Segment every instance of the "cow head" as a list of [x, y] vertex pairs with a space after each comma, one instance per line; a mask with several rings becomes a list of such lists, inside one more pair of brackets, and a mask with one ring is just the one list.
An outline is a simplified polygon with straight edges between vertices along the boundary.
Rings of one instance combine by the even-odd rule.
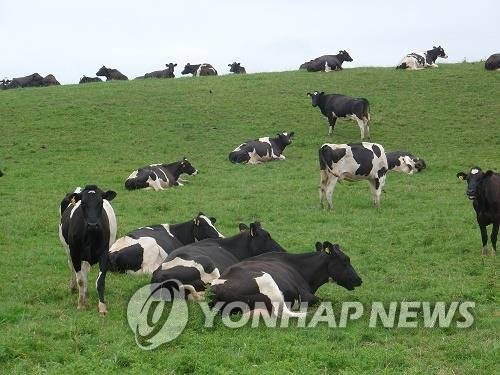
[[478, 195], [478, 191], [482, 183], [482, 181], [487, 174], [492, 172], [490, 171], [486, 172], [486, 175], [481, 169], [481, 168], [476, 166], [471, 169], [468, 175], [463, 172], [457, 173], [456, 177], [462, 180], [466, 180], [468, 184], [466, 192], [467, 197], [471, 200], [477, 199]]
[[307, 93], [307, 95], [311, 97], [312, 102], [312, 106], [315, 107], [319, 105], [320, 101], [324, 94], [324, 92], [321, 92], [315, 91], [311, 94], [312, 93]]
[[180, 73], [183, 75], [188, 74], [192, 74], [194, 71], [194, 66], [193, 66], [189, 63], [187, 63], [184, 68], [182, 72]]
[[103, 65], [98, 71], [96, 74], [96, 76], [106, 76], [108, 73], [108, 68], [107, 68]]
[[116, 196], [116, 192], [110, 190], [105, 192], [103, 191], [95, 185], [88, 185], [80, 192], [71, 193], [70, 200], [73, 202], [80, 202], [84, 224], [87, 229], [91, 231], [95, 231], [100, 229], [102, 224], [101, 221], [103, 206], [103, 200], [105, 199], [109, 201], [113, 200]]
[[174, 69], [177, 65], [177, 63], [173, 64], [175, 63], [168, 63], [170, 64], [166, 64], [166, 66], [169, 72], [169, 76], [173, 78], [175, 77], [174, 73]]
[[292, 142], [292, 137], [294, 136], [294, 132], [293, 131], [289, 133], [285, 132], [276, 134], [278, 138], [284, 146], [290, 145]]
[[228, 64], [228, 65], [230, 68], [230, 72], [234, 73], [238, 73], [240, 69], [240, 63], [233, 62], [232, 64]]
[[184, 157], [182, 161], [180, 163], [180, 173], [185, 173], [189, 175], [194, 175], [198, 174], [199, 171], [193, 167], [189, 161]]
[[441, 46], [435, 47], [437, 46], [433, 46], [433, 51], [434, 49], [437, 53], [437, 56], [442, 58], [446, 58], [448, 57], [445, 52], [443, 48]]
[[414, 163], [416, 171], [419, 172], [426, 168], [426, 164], [424, 160], [420, 158], [413, 158]]
[[216, 229], [214, 225], [216, 221], [215, 217], [210, 217], [205, 216], [202, 212], [198, 212], [200, 213], [193, 219], [194, 227], [194, 236], [197, 241], [200, 241], [207, 238], [224, 238], [224, 236]]
[[248, 233], [248, 243], [250, 256], [254, 256], [265, 253], [270, 252], [286, 252], [271, 236], [267, 231], [262, 228], [260, 222], [256, 221], [257, 222], [251, 223], [249, 227], [242, 223], [239, 226], [240, 231], [244, 232], [247, 231]]
[[327, 261], [328, 276], [337, 284], [349, 290], [353, 290], [362, 284], [362, 280], [358, 275], [350, 263], [350, 258], [342, 252], [338, 244], [332, 244], [326, 240], [322, 245], [319, 241], [316, 244], [316, 249], [318, 252], [322, 252], [328, 256]]
[[344, 61], [352, 62], [353, 60], [346, 50], [340, 50], [338, 55], [337, 56], [341, 58]]

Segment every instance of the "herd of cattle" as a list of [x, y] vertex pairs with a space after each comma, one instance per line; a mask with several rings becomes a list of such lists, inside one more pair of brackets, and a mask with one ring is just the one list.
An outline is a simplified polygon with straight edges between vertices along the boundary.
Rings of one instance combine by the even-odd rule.
[[[330, 280], [351, 291], [362, 284], [362, 280], [339, 245], [328, 242], [317, 242], [313, 251], [299, 254], [289, 253], [257, 222], [239, 224], [237, 233], [226, 239], [215, 226], [216, 219], [200, 212], [193, 218], [178, 224], [154, 224], [135, 229], [116, 240], [117, 220], [110, 202], [118, 195], [114, 190], [103, 191], [97, 185], [88, 185], [68, 193], [60, 203], [59, 238], [67, 253], [70, 272], [70, 289], [78, 292], [78, 310], [87, 306], [87, 278], [91, 265], [99, 264], [99, 273], [96, 282], [99, 300], [98, 311], [103, 315], [107, 313], [104, 295], [106, 272], [125, 272], [135, 274], [152, 274], [152, 282], [163, 283], [164, 288], [182, 290], [186, 297], [195, 300], [202, 300], [208, 285], [213, 293], [212, 302], [229, 303], [239, 301], [247, 303], [251, 309], [259, 303], [265, 304], [268, 313], [284, 316], [300, 316], [304, 313], [294, 312], [291, 306], [298, 301], [313, 303], [317, 301], [316, 290]], [[368, 99], [315, 91], [307, 94], [313, 107], [318, 107], [328, 121], [328, 135], [333, 132], [338, 117], [355, 120], [360, 129], [361, 142], [345, 144], [324, 143], [319, 149], [320, 185], [319, 191], [320, 205], [326, 200], [329, 208], [333, 208], [332, 194], [337, 182], [364, 180], [369, 182], [374, 205], [379, 205], [388, 171], [412, 174], [426, 168], [426, 162], [408, 152], [398, 151], [387, 152], [381, 144], [363, 141], [370, 138], [370, 110]], [[500, 219], [500, 174], [475, 167], [467, 173], [459, 172], [457, 177], [468, 181], [467, 194], [473, 203], [481, 233], [484, 255], [488, 252], [486, 226], [493, 224], [491, 243], [495, 255]], [[132, 172], [125, 180], [126, 190], [145, 189], [161, 190], [173, 186], [182, 186], [181, 174], [196, 175], [199, 171], [184, 157], [177, 162], [146, 165]], [[263, 137], [242, 143], [229, 153], [229, 161], [234, 163], [257, 164], [273, 160], [285, 160], [284, 151], [295, 136], [294, 131], [279, 133], [274, 137]], [[440, 46], [421, 54], [413, 53], [406, 55], [397, 68], [404, 69], [418, 69], [438, 66], [434, 63], [438, 57], [448, 57]], [[353, 60], [346, 51], [340, 51], [338, 55], [326, 55], [302, 64], [300, 68], [310, 71], [328, 71], [341, 70], [343, 62]], [[217, 71], [209, 64], [188, 64], [180, 74], [191, 74], [195, 76], [217, 75]], [[173, 78], [176, 64], [170, 63], [165, 70], [148, 73], [139, 78]], [[111, 80], [124, 80], [129, 79], [117, 70], [103, 67], [96, 74]], [[500, 69], [500, 55], [493, 55], [486, 63], [486, 69]], [[2, 84], [17, 87], [27, 87], [27, 76]], [[246, 73], [239, 63], [228, 64], [235, 74]], [[39, 85], [56, 79], [32, 75]], [[81, 83], [92, 82], [101, 79], [83, 76]]]

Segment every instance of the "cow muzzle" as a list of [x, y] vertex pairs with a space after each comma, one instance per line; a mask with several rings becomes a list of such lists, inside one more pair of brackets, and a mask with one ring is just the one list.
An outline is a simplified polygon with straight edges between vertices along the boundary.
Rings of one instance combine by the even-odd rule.
[[87, 229], [90, 231], [97, 231], [99, 228], [99, 223], [97, 222], [87, 222]]
[[197, 175], [199, 172], [200, 171], [196, 170], [190, 175]]

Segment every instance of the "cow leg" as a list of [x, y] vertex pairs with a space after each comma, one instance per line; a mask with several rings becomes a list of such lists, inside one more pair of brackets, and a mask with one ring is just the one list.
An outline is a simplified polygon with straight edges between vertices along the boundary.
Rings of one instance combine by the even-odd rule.
[[382, 191], [382, 189], [385, 183], [385, 179], [386, 177], [385, 175], [377, 179], [371, 180], [369, 180], [369, 181], [372, 194], [373, 200], [374, 205], [378, 207], [380, 204], [380, 199]]
[[334, 129], [336, 123], [337, 117], [336, 118], [333, 114], [329, 114], [328, 116], [329, 128], [328, 135], [331, 135]]
[[488, 254], [487, 239], [488, 241], [487, 229], [485, 225], [478, 223], [479, 225], [481, 236], [483, 249], [482, 250], [482, 255], [486, 255]]
[[365, 125], [364, 121], [360, 119], [356, 116], [354, 116], [354, 120], [355, 119], [357, 123], [359, 128], [360, 128], [361, 137], [361, 141], [363, 141], [365, 138]]
[[496, 247], [497, 239], [499, 228], [499, 223], [494, 223], [493, 226], [491, 235], [492, 251], [492, 255], [495, 256], [496, 254]]
[[338, 180], [338, 177], [335, 176], [325, 171], [326, 178], [322, 178], [321, 182], [319, 183], [321, 184], [320, 189], [320, 204], [322, 209], [323, 207], [323, 197], [326, 197], [328, 203], [328, 207], [329, 209], [333, 209], [333, 201], [332, 199], [333, 191]]
[[76, 279], [78, 284], [79, 294], [77, 310], [81, 310], [86, 308], [88, 292], [87, 288], [88, 284], [88, 273], [90, 269], [90, 265], [87, 261], [83, 261], [79, 264], [76, 264], [75, 267], [76, 275]]
[[99, 314], [103, 316], [107, 314], [107, 307], [104, 298], [105, 280], [108, 267], [108, 255], [106, 250], [103, 255], [101, 255], [99, 262], [99, 272], [98, 276], [96, 280], [96, 287], [98, 294], [99, 299], [98, 308]]
[[369, 119], [365, 117], [363, 117], [363, 122], [365, 131], [365, 135], [369, 141], [371, 138], [369, 124]]
[[76, 292], [77, 288], [76, 272], [74, 268], [73, 264], [69, 255], [68, 253], [68, 264], [70, 271], [70, 277], [69, 284], [69, 288], [72, 293]]

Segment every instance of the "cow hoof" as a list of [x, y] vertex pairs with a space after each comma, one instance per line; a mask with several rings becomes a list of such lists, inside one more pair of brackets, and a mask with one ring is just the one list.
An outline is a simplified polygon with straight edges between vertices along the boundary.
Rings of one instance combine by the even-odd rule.
[[86, 305], [84, 304], [78, 304], [77, 309], [78, 310], [84, 310], [86, 309]]
[[72, 293], [76, 293], [78, 289], [77, 290], [77, 286], [76, 283], [75, 283], [71, 281], [70, 282], [68, 286], [69, 291]]
[[108, 311], [107, 310], [106, 304], [101, 302], [100, 301], [98, 307], [99, 313], [101, 316], [105, 316], [106, 315]]
[[486, 247], [484, 247], [482, 251], [482, 255], [485, 256], [489, 255], [488, 254], [488, 248]]

